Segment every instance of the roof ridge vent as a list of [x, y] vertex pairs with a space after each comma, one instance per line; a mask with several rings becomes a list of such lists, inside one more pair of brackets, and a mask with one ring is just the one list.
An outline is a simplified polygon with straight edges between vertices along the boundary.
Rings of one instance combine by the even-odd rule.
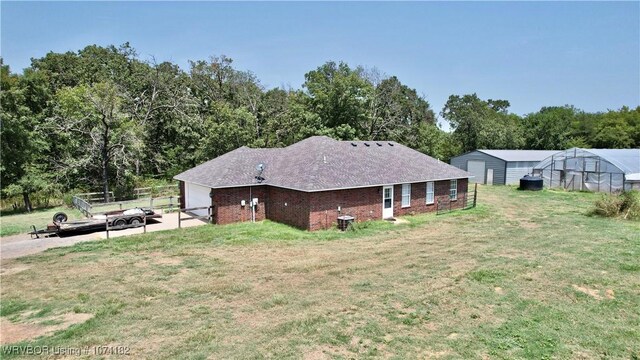
[[376, 142], [377, 147], [378, 146], [382, 146], [382, 144], [378, 142]]
[[351, 142], [351, 144], [353, 147], [357, 147], [357, 144], [353, 142]]
[[394, 146], [394, 144], [390, 142], [387, 144], [390, 146]]
[[365, 142], [364, 145], [368, 147], [370, 146], [370, 144]]

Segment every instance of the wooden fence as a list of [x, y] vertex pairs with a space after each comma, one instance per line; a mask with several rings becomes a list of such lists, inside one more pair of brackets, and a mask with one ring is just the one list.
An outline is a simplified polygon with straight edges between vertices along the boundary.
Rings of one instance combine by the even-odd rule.
[[[212, 214], [212, 206], [206, 207], [183, 208], [178, 211], [178, 228], [181, 228], [182, 221], [190, 220], [195, 219], [205, 220], [210, 223], [213, 221]], [[202, 210], [207, 209], [207, 215], [200, 216], [193, 214], [193, 211]], [[183, 217], [183, 213], [190, 215], [187, 217]]]
[[[150, 198], [132, 200], [118, 201], [90, 205], [92, 209], [99, 209], [110, 208], [110, 210], [120, 210], [137, 207], [140, 208], [161, 209], [170, 208], [168, 209], [179, 208], [179, 196], [164, 196], [160, 197]], [[166, 202], [162, 200], [168, 200]]]
[[[105, 201], [105, 193], [103, 192], [92, 192], [88, 193], [80, 193], [73, 196], [81, 199], [90, 204], [94, 203], [103, 202]], [[114, 199], [114, 193], [111, 191], [107, 193], [108, 197], [109, 200]]]
[[144, 198], [148, 198], [160, 195], [177, 194], [179, 190], [178, 184], [174, 184], [170, 185], [165, 185], [161, 186], [149, 187], [138, 188], [134, 189], [134, 195], [137, 199]]
[[[166, 185], [150, 187], [135, 188], [133, 191], [133, 198], [138, 200], [142, 199], [173, 195], [177, 196], [179, 189], [178, 184], [173, 184], [169, 185]], [[93, 192], [76, 194], [75, 197], [79, 198], [90, 204], [115, 202], [115, 198], [114, 193], [111, 191], [107, 193], [109, 201], [105, 202], [105, 197], [103, 192]], [[131, 198], [126, 200], [132, 200]]]

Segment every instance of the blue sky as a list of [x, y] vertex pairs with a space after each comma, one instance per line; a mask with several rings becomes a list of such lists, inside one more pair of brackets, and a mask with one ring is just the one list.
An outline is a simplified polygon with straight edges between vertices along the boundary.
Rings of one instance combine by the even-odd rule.
[[130, 42], [142, 59], [171, 60], [187, 70], [189, 60], [206, 59], [211, 55], [224, 54], [234, 59], [235, 68], [253, 71], [266, 87], [290, 86], [299, 89], [304, 81], [304, 74], [329, 60], [344, 61], [354, 66], [376, 67], [387, 74], [398, 76], [401, 81], [425, 96], [438, 113], [450, 95], [476, 92], [482, 98], [498, 98], [510, 100], [512, 111], [522, 115], [545, 106], [571, 104], [590, 112], [640, 105], [640, 2], [542, 2], [458, 2], [450, 3], [430, 2], [374, 3], [354, 2], [273, 3], [165, 2], [74, 2], [20, 3], [1, 1], [1, 55], [15, 72], [29, 65], [31, 57], [40, 57], [49, 51], [77, 50], [89, 44], [109, 45]]

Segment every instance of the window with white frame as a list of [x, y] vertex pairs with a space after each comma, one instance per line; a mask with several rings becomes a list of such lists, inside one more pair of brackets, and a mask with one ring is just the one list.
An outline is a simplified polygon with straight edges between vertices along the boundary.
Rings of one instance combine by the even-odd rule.
[[452, 179], [454, 180], [450, 180], [450, 200], [457, 200], [457, 179]]
[[401, 206], [404, 207], [409, 207], [410, 205], [411, 191], [411, 184], [402, 184], [402, 201]]
[[434, 202], [434, 182], [427, 182], [426, 185], [426, 204], [433, 204]]

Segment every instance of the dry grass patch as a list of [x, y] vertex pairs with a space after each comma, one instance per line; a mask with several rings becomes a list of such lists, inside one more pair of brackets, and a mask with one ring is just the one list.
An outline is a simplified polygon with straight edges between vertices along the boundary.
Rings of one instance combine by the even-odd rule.
[[[61, 315], [42, 318], [35, 320], [24, 320], [27, 322], [14, 322], [4, 317], [0, 317], [0, 345], [4, 345], [18, 342], [26, 340], [32, 340], [42, 336], [50, 335], [59, 330], [65, 329], [73, 325], [83, 323], [94, 316], [91, 314], [77, 313], [66, 313]], [[33, 312], [22, 314], [28, 318]]]
[[611, 289], [604, 290], [604, 296], [602, 290], [597, 289], [593, 289], [585, 286], [580, 286], [573, 284], [573, 289], [579, 292], [590, 296], [597, 300], [610, 299], [608, 300], [615, 299], [615, 291]]
[[0, 280], [2, 276], [6, 276], [19, 273], [23, 271], [29, 270], [31, 267], [30, 265], [23, 264], [9, 261], [5, 261], [4, 263], [0, 265]]

